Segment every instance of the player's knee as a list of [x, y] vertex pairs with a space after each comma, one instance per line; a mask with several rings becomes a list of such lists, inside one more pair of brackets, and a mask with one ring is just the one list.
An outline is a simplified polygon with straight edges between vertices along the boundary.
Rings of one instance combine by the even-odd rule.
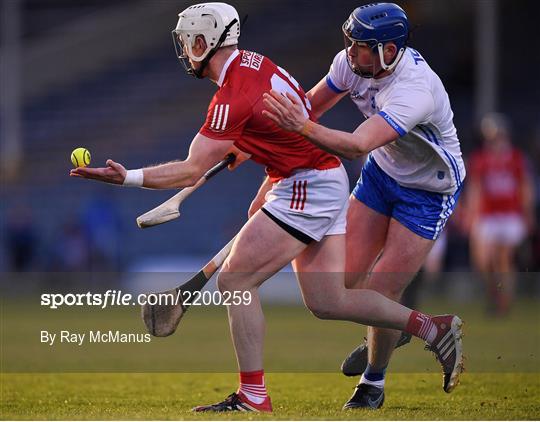
[[234, 268], [226, 261], [223, 266], [217, 277], [216, 283], [218, 290], [222, 293], [227, 291], [228, 292], [242, 291], [249, 290], [256, 286], [255, 282], [253, 278], [250, 274], [246, 273], [242, 273], [234, 270]]
[[332, 306], [326, 301], [321, 301], [315, 300], [313, 301], [306, 301], [306, 306], [314, 316], [320, 319], [325, 320], [336, 319], [336, 315], [335, 312], [336, 306]]
[[316, 318], [324, 320], [328, 320], [335, 319], [335, 318], [332, 312], [328, 307], [324, 306], [314, 306], [316, 307], [311, 307], [309, 308], [311, 312]]
[[[217, 275], [216, 285], [218, 289], [221, 293], [228, 292], [235, 290], [235, 287], [234, 278], [232, 273], [226, 271], [222, 271]], [[238, 290], [237, 286], [236, 290]]]

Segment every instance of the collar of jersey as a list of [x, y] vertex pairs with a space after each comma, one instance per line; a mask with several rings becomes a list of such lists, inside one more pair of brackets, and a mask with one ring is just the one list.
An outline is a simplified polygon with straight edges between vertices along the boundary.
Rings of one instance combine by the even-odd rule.
[[218, 86], [221, 87], [224, 81], [226, 74], [227, 71], [231, 63], [239, 54], [239, 50], [235, 50], [229, 57], [225, 63], [222, 70], [218, 80], [217, 83]]

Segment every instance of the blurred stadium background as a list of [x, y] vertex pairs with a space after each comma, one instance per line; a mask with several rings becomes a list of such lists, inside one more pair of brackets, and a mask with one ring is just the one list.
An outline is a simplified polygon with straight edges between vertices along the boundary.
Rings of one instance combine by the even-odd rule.
[[[110, 157], [132, 168], [186, 157], [190, 141], [202, 123], [215, 85], [186, 76], [175, 57], [170, 37], [179, 12], [190, 4], [184, 1], [160, 0], [1, 0], [1, 117], [0, 270], [4, 272], [85, 271], [192, 271], [233, 236], [245, 221], [247, 208], [264, 174], [261, 168], [249, 163], [232, 173], [222, 174], [183, 204], [181, 220], [141, 232], [135, 225], [135, 217], [165, 200], [172, 193], [114, 187], [68, 178], [71, 149], [82, 145], [92, 152], [92, 165], [100, 166]], [[442, 79], [450, 95], [463, 151], [466, 157], [480, 144], [478, 121], [485, 112], [496, 110], [508, 115], [513, 125], [513, 141], [526, 152], [538, 195], [540, 175], [540, 78], [535, 77], [540, 55], [530, 53], [530, 43], [538, 41], [537, 28], [526, 19], [540, 11], [537, 1], [414, 1], [398, 1], [405, 8], [413, 25], [418, 25], [410, 44], [419, 50]], [[345, 0], [329, 4], [327, 0], [269, 1], [230, 1], [248, 21], [242, 29], [240, 47], [259, 51], [287, 69], [308, 90], [325, 75], [336, 52], [342, 48], [341, 23], [362, 2]], [[465, 213], [456, 212], [447, 229], [449, 246], [441, 268], [447, 272], [470, 272], [467, 232], [462, 229]], [[529, 273], [519, 287], [522, 294], [539, 294], [537, 271], [540, 266], [540, 244], [538, 231], [518, 248], [517, 270]], [[344, 100], [322, 120], [330, 126], [351, 130], [362, 120], [350, 101]], [[461, 275], [444, 288], [432, 287], [431, 292], [442, 291], [463, 299], [481, 293], [481, 284]], [[346, 163], [352, 184], [356, 181], [362, 163]]]

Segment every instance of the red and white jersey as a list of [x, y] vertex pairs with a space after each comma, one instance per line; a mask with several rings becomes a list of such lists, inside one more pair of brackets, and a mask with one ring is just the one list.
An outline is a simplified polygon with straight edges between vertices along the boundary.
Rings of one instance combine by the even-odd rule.
[[492, 152], [485, 150], [481, 150], [474, 153], [471, 158], [469, 163], [470, 177], [479, 183], [480, 187], [480, 199], [481, 205], [480, 212], [484, 215], [489, 214], [522, 213], [522, 187], [526, 172], [526, 166], [525, 159], [522, 153], [516, 149], [510, 149], [504, 152]]
[[251, 159], [266, 166], [266, 171], [273, 182], [289, 177], [293, 171], [300, 169], [317, 169], [321, 170], [339, 167], [341, 163], [338, 158], [316, 147], [299, 134], [283, 130], [261, 113], [266, 108], [262, 102], [264, 93], [272, 89], [283, 93], [288, 92], [302, 102], [306, 116], [312, 118], [309, 103], [302, 88], [287, 72], [262, 55], [250, 51], [236, 50], [228, 59], [217, 82], [219, 89], [210, 103], [206, 120], [199, 133], [214, 140], [232, 140], [237, 148], [251, 155]]

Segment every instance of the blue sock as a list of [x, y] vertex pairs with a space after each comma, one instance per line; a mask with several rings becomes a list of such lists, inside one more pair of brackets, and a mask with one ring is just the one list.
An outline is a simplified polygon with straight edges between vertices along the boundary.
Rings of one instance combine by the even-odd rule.
[[375, 369], [369, 364], [368, 364], [364, 372], [363, 377], [367, 380], [372, 382], [383, 381], [385, 377], [387, 367], [385, 367], [381, 369]]

